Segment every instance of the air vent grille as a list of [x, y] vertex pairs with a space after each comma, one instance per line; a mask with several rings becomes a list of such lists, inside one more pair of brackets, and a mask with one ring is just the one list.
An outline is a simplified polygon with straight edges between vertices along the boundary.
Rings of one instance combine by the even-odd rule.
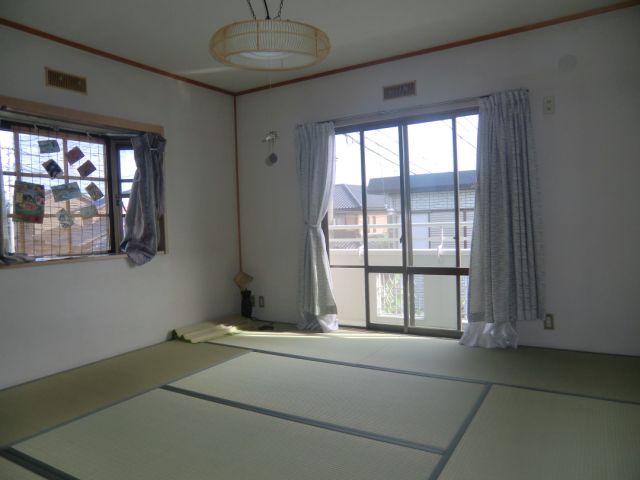
[[46, 80], [46, 85], [47, 85], [87, 94], [87, 79], [67, 73], [45, 68]]
[[407, 96], [411, 96], [416, 95], [416, 81], [400, 84], [383, 87], [383, 99], [388, 100]]

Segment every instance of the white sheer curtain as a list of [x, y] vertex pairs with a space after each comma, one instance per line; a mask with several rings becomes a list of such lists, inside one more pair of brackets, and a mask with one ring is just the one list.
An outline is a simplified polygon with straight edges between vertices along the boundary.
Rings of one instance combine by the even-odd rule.
[[14, 252], [9, 248], [11, 243], [10, 234], [10, 226], [11, 220], [9, 216], [10, 212], [10, 206], [9, 202], [6, 198], [5, 186], [3, 174], [2, 164], [0, 161], [0, 264], [4, 264], [8, 265], [18, 263], [25, 263], [34, 261], [34, 259], [25, 254], [21, 254]]
[[335, 134], [333, 122], [317, 124], [309, 124], [298, 126], [295, 132], [297, 166], [304, 230], [303, 244], [299, 275], [299, 308], [301, 316], [297, 327], [306, 330], [321, 330], [325, 332], [338, 330], [337, 309], [332, 290], [332, 284], [324, 233], [321, 228], [321, 223], [327, 212], [333, 190], [335, 175]]
[[492, 348], [518, 347], [518, 337], [515, 327], [516, 321], [537, 320], [544, 317], [543, 280], [543, 264], [537, 183], [528, 93], [525, 89], [498, 93], [480, 100], [477, 172], [478, 180], [471, 252], [468, 309], [469, 324], [460, 342], [465, 345]]
[[6, 256], [8, 248], [8, 236], [9, 232], [8, 225], [8, 202], [5, 201], [2, 163], [0, 161], [0, 263], [11, 263], [7, 256]]

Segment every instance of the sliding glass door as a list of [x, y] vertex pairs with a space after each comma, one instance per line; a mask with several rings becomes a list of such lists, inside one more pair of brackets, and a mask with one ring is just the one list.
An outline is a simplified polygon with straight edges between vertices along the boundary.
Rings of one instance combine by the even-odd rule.
[[327, 219], [328, 244], [340, 324], [378, 329], [456, 335], [463, 329], [466, 322], [466, 291], [475, 194], [475, 164], [477, 129], [477, 114], [474, 110], [443, 115], [402, 120], [380, 125], [371, 125], [339, 130], [336, 139], [336, 182], [333, 200]]

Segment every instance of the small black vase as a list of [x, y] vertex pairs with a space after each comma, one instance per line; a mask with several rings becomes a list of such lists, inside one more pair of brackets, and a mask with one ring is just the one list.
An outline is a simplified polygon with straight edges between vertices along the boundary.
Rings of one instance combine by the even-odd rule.
[[241, 296], [242, 298], [241, 303], [241, 314], [243, 317], [250, 318], [252, 317], [252, 315], [251, 290], [241, 290]]

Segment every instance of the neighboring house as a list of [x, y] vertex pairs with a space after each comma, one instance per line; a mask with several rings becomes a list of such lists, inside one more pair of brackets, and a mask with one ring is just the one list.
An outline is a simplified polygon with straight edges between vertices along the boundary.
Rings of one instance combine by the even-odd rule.
[[[337, 184], [334, 189], [333, 200], [333, 206], [329, 213], [329, 222], [331, 233], [331, 248], [338, 249], [356, 249], [362, 246], [363, 207], [362, 196], [362, 189], [361, 185]], [[377, 229], [376, 225], [387, 225], [389, 213], [384, 195], [376, 195], [368, 194], [366, 198], [367, 208], [367, 222], [369, 226], [369, 236], [376, 236], [385, 235], [387, 228], [383, 227]]]
[[[410, 175], [412, 238], [413, 249], [454, 248], [455, 214], [454, 183], [454, 175], [450, 172]], [[459, 194], [461, 249], [469, 249], [472, 233], [476, 180], [476, 170], [470, 171], [460, 171], [458, 176]], [[371, 179], [366, 190], [371, 196], [382, 197], [389, 208], [400, 213], [400, 177], [384, 177]], [[389, 219], [389, 223], [400, 224], [400, 218], [394, 215]], [[396, 248], [400, 248], [399, 242]]]
[[[412, 226], [407, 244], [411, 246], [413, 266], [440, 267], [455, 265], [455, 218], [454, 175], [450, 172], [413, 175], [409, 179]], [[367, 208], [369, 259], [375, 265], [397, 265], [399, 260], [401, 223], [401, 204], [400, 177], [371, 178], [367, 186]], [[333, 196], [333, 209], [329, 216], [330, 256], [339, 265], [362, 265], [361, 252], [353, 252], [363, 246], [362, 231], [362, 190], [360, 185], [336, 184]], [[416, 275], [412, 280], [412, 306], [416, 322], [424, 323], [428, 317], [431, 326], [436, 325], [433, 319], [440, 318], [446, 319], [440, 326], [450, 325], [452, 312], [446, 309], [456, 302], [456, 295], [460, 295], [459, 299], [462, 321], [466, 322], [466, 306], [468, 279], [464, 275], [460, 280], [459, 292], [452, 277]], [[402, 318], [403, 288], [399, 275], [377, 273], [370, 278], [373, 306], [372, 315], [384, 323], [393, 322], [392, 318]], [[476, 184], [476, 170], [458, 172], [460, 248], [460, 259], [462, 266], [468, 265], [472, 233]], [[337, 285], [349, 285], [350, 270], [334, 269], [332, 274]], [[349, 309], [354, 299], [345, 295], [342, 306]]]
[[[414, 265], [425, 267], [451, 266], [455, 264], [455, 215], [454, 176], [452, 172], [411, 175], [409, 181], [411, 220], [410, 238], [406, 243], [411, 248]], [[399, 259], [401, 223], [401, 204], [400, 177], [371, 178], [367, 186], [368, 237], [369, 253], [375, 265], [396, 265]], [[340, 184], [335, 186], [333, 201], [333, 214], [329, 223], [331, 251], [337, 263], [346, 265], [361, 264], [360, 254], [351, 251], [364, 245], [361, 236], [362, 211], [361, 186]], [[463, 321], [466, 321], [466, 302], [468, 283], [467, 277], [461, 277], [459, 293], [453, 280], [446, 277], [417, 275], [412, 280], [412, 306], [416, 321], [425, 323], [427, 316], [434, 326], [433, 319], [441, 317], [448, 319], [439, 326], [447, 325], [452, 313], [445, 309], [456, 302], [456, 295], [460, 295], [459, 304]], [[388, 324], [394, 316], [401, 319], [403, 287], [399, 276], [394, 274], [376, 274], [371, 277], [372, 290], [375, 294], [373, 316]], [[468, 265], [473, 224], [476, 183], [476, 170], [458, 172], [460, 248], [461, 265]], [[332, 273], [338, 285], [347, 285], [343, 277], [348, 274], [346, 270], [337, 269]], [[384, 228], [374, 227], [382, 223]]]

